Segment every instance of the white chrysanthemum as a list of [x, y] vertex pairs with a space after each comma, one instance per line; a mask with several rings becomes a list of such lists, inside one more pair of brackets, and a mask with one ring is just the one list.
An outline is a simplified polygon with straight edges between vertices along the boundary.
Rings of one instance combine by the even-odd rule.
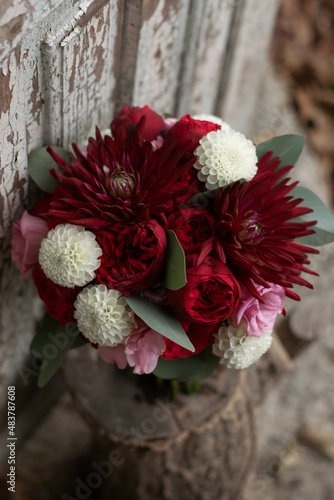
[[74, 316], [77, 321], [78, 328], [87, 339], [102, 346], [114, 346], [120, 343], [131, 333], [134, 326], [131, 310], [122, 294], [119, 291], [108, 289], [104, 284], [87, 286], [79, 293], [74, 304], [75, 309]]
[[72, 288], [76, 286], [83, 286], [92, 281], [95, 277], [95, 270], [99, 268], [101, 262], [99, 258], [102, 254], [102, 250], [97, 242], [94, 234], [79, 226], [68, 224], [61, 224], [49, 232], [46, 238], [42, 240], [39, 255], [39, 262], [46, 276], [55, 283], [61, 286]]
[[199, 114], [192, 116], [193, 119], [201, 121], [206, 121], [220, 125], [221, 125], [221, 130], [225, 132], [232, 129], [231, 128], [231, 127], [224, 121], [220, 118], [214, 115], [208, 114]]
[[194, 154], [197, 156], [197, 161], [194, 166], [198, 171], [198, 177], [200, 181], [205, 182], [208, 190], [219, 188], [243, 178], [247, 181], [251, 180], [257, 172], [257, 162], [256, 149], [253, 143], [242, 134], [231, 129], [225, 132], [220, 130], [210, 132], [199, 141], [200, 145], [196, 149]]
[[250, 336], [246, 336], [247, 330], [247, 322], [242, 322], [239, 326], [235, 327], [231, 325], [221, 327], [215, 336], [215, 340], [213, 344], [213, 353], [221, 358], [220, 364], [224, 364], [229, 368], [243, 369], [248, 367], [257, 361], [269, 348], [272, 342], [272, 331], [264, 331], [261, 337]]

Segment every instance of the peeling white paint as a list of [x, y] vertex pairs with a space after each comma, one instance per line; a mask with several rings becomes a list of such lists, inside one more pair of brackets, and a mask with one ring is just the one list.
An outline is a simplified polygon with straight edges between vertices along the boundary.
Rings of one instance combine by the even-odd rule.
[[[141, 28], [137, 54], [133, 101], [134, 105], [141, 106], [148, 104], [159, 112], [173, 112], [174, 108], [183, 48], [189, 1], [183, 0], [176, 7], [176, 3], [165, 0], [160, 0], [152, 16], [144, 22]], [[169, 17], [163, 18], [167, 9]]]

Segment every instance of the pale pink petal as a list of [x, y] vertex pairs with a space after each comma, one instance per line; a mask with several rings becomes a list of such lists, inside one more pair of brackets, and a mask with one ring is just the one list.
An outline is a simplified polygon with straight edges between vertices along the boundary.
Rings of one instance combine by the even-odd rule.
[[48, 226], [45, 220], [35, 216], [30, 215], [26, 210], [21, 219], [13, 225], [12, 232], [12, 247], [11, 256], [12, 260], [19, 269], [21, 273], [24, 277], [27, 277], [32, 269], [38, 262], [39, 249], [42, 241], [48, 234]]
[[158, 136], [155, 140], [151, 141], [151, 145], [152, 144], [154, 150], [161, 148], [164, 142], [164, 138], [162, 136]]
[[280, 285], [270, 284], [270, 288], [265, 288], [261, 286], [254, 284], [265, 303], [260, 302], [254, 297], [242, 286], [242, 294], [238, 306], [231, 316], [229, 322], [237, 326], [242, 320], [246, 320], [248, 325], [247, 330], [247, 335], [261, 337], [265, 329], [266, 330], [272, 330], [274, 325], [277, 314], [281, 313], [284, 307], [285, 295], [284, 289]]
[[173, 125], [174, 127], [175, 123], [179, 120], [176, 118], [171, 117], [169, 118], [164, 119], [165, 125], [167, 130], [169, 130]]
[[125, 349], [125, 344], [120, 344], [113, 347], [107, 346], [98, 346], [98, 351], [101, 357], [105, 362], [110, 363], [116, 363], [119, 369], [124, 369], [127, 365], [127, 357], [124, 351]]
[[125, 348], [125, 352], [129, 365], [133, 367], [136, 374], [151, 373], [155, 368], [157, 364], [159, 356], [165, 351], [165, 344], [162, 335], [159, 333], [147, 327], [146, 328], [133, 334], [128, 338], [126, 347]]

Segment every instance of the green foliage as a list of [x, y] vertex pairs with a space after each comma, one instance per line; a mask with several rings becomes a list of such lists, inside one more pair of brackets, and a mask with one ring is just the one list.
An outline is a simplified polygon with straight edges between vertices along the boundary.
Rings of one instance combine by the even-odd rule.
[[286, 166], [295, 165], [303, 149], [305, 142], [305, 136], [301, 135], [293, 134], [285, 135], [272, 138], [256, 146], [256, 153], [259, 160], [264, 156], [267, 152], [272, 151], [274, 152], [271, 160], [278, 157], [282, 160], [278, 169], [280, 170]]
[[175, 316], [171, 308], [166, 306], [161, 306], [153, 303], [138, 294], [131, 294], [129, 297], [125, 297], [131, 309], [151, 328], [177, 344], [193, 352], [194, 352], [194, 348], [178, 319]]
[[30, 348], [31, 352], [35, 357], [42, 358], [43, 360], [38, 379], [38, 386], [43, 387], [51, 378], [61, 364], [66, 354], [70, 349], [84, 344], [83, 340], [79, 335], [80, 333], [75, 323], [71, 323], [65, 326], [60, 325], [58, 321], [48, 315], [43, 322], [32, 342]]
[[299, 242], [307, 245], [320, 246], [327, 244], [334, 241], [334, 221], [332, 215], [322, 201], [311, 190], [298, 186], [293, 189], [291, 193], [295, 198], [302, 198], [304, 202], [301, 202], [300, 206], [304, 206], [312, 209], [314, 211], [294, 220], [298, 222], [308, 222], [316, 220], [317, 224], [311, 228], [317, 232], [315, 234], [306, 236], [298, 239]]
[[[51, 156], [46, 150], [46, 146], [32, 151], [28, 157], [28, 172], [30, 176], [38, 186], [39, 188], [48, 193], [53, 193], [58, 186], [57, 182], [50, 174], [50, 170], [54, 168], [57, 172], [61, 173], [61, 169]], [[71, 160], [69, 152], [62, 148], [58, 147], [52, 147], [53, 150], [64, 160], [70, 165], [71, 164]]]
[[167, 246], [166, 265], [162, 281], [163, 286], [171, 290], [177, 290], [183, 287], [186, 283], [186, 270], [185, 255], [183, 250], [174, 231], [170, 230], [167, 233]]
[[194, 382], [200, 380], [209, 376], [215, 369], [218, 366], [220, 357], [215, 356], [212, 352], [212, 347], [208, 346], [205, 350], [198, 354], [184, 359], [166, 360], [159, 358], [157, 366], [153, 373], [158, 377], [165, 379], [175, 379], [187, 382]]

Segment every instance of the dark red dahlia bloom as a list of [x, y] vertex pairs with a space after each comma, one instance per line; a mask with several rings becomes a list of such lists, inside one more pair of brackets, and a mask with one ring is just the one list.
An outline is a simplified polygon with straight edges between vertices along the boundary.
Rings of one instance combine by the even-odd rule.
[[49, 147], [49, 152], [61, 168], [63, 175], [52, 169], [51, 173], [61, 186], [56, 190], [46, 217], [83, 226], [89, 229], [105, 228], [119, 222], [139, 221], [163, 212], [167, 203], [187, 193], [188, 188], [185, 182], [180, 184], [179, 179], [194, 164], [195, 156], [185, 163], [179, 164], [179, 160], [184, 154], [185, 148], [175, 149], [175, 142], [154, 151], [150, 142], [143, 142], [143, 130], [146, 119], [142, 119], [132, 132], [125, 136], [124, 130], [114, 138], [107, 136], [103, 139], [97, 128], [96, 140], [90, 138], [86, 157], [73, 145], [76, 157], [72, 156], [72, 166], [70, 166]]
[[78, 294], [82, 289], [81, 287], [69, 288], [60, 286], [56, 284], [46, 276], [40, 265], [39, 264], [35, 266], [32, 272], [33, 279], [39, 295], [42, 300], [46, 304], [47, 312], [52, 316], [59, 321], [60, 324], [65, 325], [71, 322], [75, 321], [73, 314], [74, 314], [74, 303]]
[[208, 210], [194, 207], [189, 207], [182, 209], [168, 217], [168, 228], [175, 232], [182, 247], [186, 254], [196, 253], [200, 253], [201, 247], [213, 238], [215, 223], [215, 219], [211, 213]]
[[106, 230], [99, 231], [97, 234], [97, 240], [103, 251], [100, 268], [96, 271], [96, 278], [100, 283], [104, 284], [109, 288], [124, 291], [141, 291], [147, 289], [156, 284], [164, 268], [167, 243], [167, 239], [165, 231], [155, 220], [151, 219], [137, 224], [128, 224]]
[[45, 194], [37, 201], [29, 212], [31, 215], [38, 216], [44, 218], [43, 215], [44, 214], [49, 210], [50, 204], [52, 200], [52, 195], [50, 194]]
[[177, 147], [182, 147], [187, 143], [187, 151], [192, 154], [194, 150], [199, 144], [200, 139], [201, 139], [211, 131], [215, 131], [220, 129], [221, 125], [216, 124], [209, 122], [192, 119], [190, 115], [186, 115], [176, 122], [174, 126], [170, 128], [165, 137], [165, 143], [167, 144], [171, 141], [176, 141]]
[[142, 117], [145, 117], [145, 123], [143, 131], [143, 141], [153, 141], [161, 131], [165, 130], [166, 126], [163, 117], [158, 114], [147, 106], [142, 107], [130, 107], [126, 104], [117, 114], [111, 123], [111, 130], [114, 137], [121, 133], [123, 128], [126, 133], [131, 132], [136, 124], [138, 124]]
[[186, 321], [180, 320], [183, 328], [187, 334], [195, 349], [194, 353], [180, 346], [169, 339], [164, 338], [166, 348], [164, 352], [160, 357], [164, 359], [173, 359], [186, 358], [201, 352], [213, 342], [213, 334], [218, 332], [221, 323], [206, 325], [193, 324]]
[[186, 271], [187, 281], [186, 285], [178, 290], [168, 290], [168, 296], [170, 303], [178, 316], [192, 323], [203, 324], [211, 324], [221, 322], [230, 316], [238, 305], [240, 294], [240, 286], [229, 268], [218, 259], [216, 257], [206, 256], [203, 261], [198, 265], [198, 255], [188, 255], [186, 259]]
[[280, 285], [285, 288], [286, 295], [299, 301], [299, 296], [289, 290], [295, 284], [313, 287], [307, 281], [300, 276], [302, 271], [317, 274], [304, 267], [309, 261], [306, 253], [318, 253], [318, 251], [294, 241], [296, 238], [315, 233], [310, 227], [316, 222], [293, 222], [293, 219], [313, 211], [311, 209], [298, 206], [303, 200], [287, 196], [298, 182], [288, 185], [289, 178], [281, 180], [293, 167], [289, 166], [275, 172], [280, 163], [279, 158], [269, 161], [273, 153], [269, 152], [258, 162], [258, 172], [252, 180], [242, 185], [238, 183], [221, 191], [215, 199], [215, 211], [218, 221], [215, 249], [220, 258], [230, 266], [238, 279], [246, 287], [253, 296], [262, 301], [252, 281], [267, 288], [272, 283]]

